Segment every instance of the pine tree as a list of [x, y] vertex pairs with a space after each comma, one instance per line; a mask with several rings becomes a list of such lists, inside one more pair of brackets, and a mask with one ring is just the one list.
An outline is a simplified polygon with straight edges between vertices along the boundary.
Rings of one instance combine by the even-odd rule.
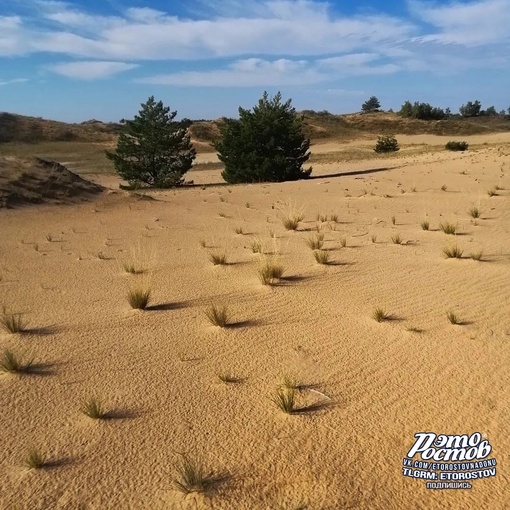
[[373, 112], [377, 112], [379, 111], [381, 106], [379, 101], [377, 97], [375, 96], [371, 96], [368, 100], [364, 102], [361, 108], [362, 112], [366, 113]]
[[178, 113], [164, 106], [162, 101], [156, 102], [152, 95], [132, 120], [123, 120], [124, 129], [119, 136], [116, 152], [105, 151], [107, 158], [113, 161], [118, 174], [132, 186], [149, 186], [165, 188], [182, 184], [184, 175], [191, 167], [196, 156], [196, 152], [191, 143], [187, 130], [182, 128], [180, 123], [173, 120]]
[[226, 165], [222, 177], [229, 183], [264, 182], [278, 182], [302, 179], [309, 176], [312, 169], [303, 170], [302, 166], [309, 158], [310, 141], [304, 137], [302, 120], [291, 105], [291, 99], [283, 104], [280, 91], [271, 99], [265, 91], [257, 105], [250, 110], [239, 108], [239, 119], [224, 119], [220, 129], [221, 137], [215, 144], [219, 159]]

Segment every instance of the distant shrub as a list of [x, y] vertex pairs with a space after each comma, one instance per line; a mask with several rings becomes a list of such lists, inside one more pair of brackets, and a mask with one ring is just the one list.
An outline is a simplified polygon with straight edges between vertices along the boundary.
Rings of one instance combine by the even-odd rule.
[[468, 149], [468, 143], [464, 141], [450, 141], [445, 145], [445, 149], [451, 151], [464, 151]]
[[395, 152], [399, 150], [399, 146], [397, 141], [395, 137], [391, 135], [386, 135], [382, 136], [379, 136], [374, 151], [378, 153]]
[[438, 107], [434, 107], [427, 103], [416, 102], [415, 101], [413, 105], [410, 101], [405, 101], [398, 113], [399, 116], [413, 118], [424, 120], [440, 120], [444, 119], [447, 115], [445, 111]]

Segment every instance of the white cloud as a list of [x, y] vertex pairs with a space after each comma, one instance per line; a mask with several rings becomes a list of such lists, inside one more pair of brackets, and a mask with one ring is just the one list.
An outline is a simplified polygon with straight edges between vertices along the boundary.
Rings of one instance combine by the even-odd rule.
[[136, 64], [130, 64], [121, 62], [101, 61], [79, 61], [75, 62], [64, 62], [48, 66], [48, 69], [57, 74], [71, 78], [83, 80], [91, 80], [108, 78], [116, 74], [130, 70], [139, 66]]
[[0, 86], [4, 86], [14, 84], [24, 83], [29, 81], [28, 79], [24, 78], [14, 78], [16, 79], [12, 79], [4, 80], [0, 79]]
[[435, 26], [438, 31], [418, 38], [423, 42], [435, 41], [446, 44], [459, 44], [469, 47], [487, 44], [498, 44], [504, 42], [510, 42], [510, 6], [508, 0], [481, 0], [464, 3], [455, 1], [445, 5], [433, 5], [416, 0], [410, 3], [412, 11], [423, 21]]
[[191, 71], [163, 74], [136, 80], [141, 83], [195, 87], [237, 87], [260, 86], [308, 85], [331, 81], [354, 75], [385, 74], [396, 72], [400, 69], [394, 64], [371, 64], [372, 60], [379, 59], [378, 55], [359, 54], [361, 55], [350, 55], [314, 60], [296, 60], [280, 59], [272, 61], [254, 58], [235, 61], [225, 69], [199, 72]]

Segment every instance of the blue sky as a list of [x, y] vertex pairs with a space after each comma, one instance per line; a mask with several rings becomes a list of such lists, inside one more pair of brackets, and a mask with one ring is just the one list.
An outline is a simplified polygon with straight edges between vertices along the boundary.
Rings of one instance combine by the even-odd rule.
[[144, 0], [0, 0], [0, 110], [61, 120], [78, 122], [93, 118], [109, 121], [132, 117], [151, 94], [186, 118], [211, 118], [236, 115], [239, 105], [250, 109], [266, 89], [272, 94], [280, 89], [285, 99], [292, 98], [296, 109], [328, 110], [334, 113], [355, 112], [370, 95], [377, 95], [385, 109], [398, 109], [405, 100], [423, 101], [455, 111], [468, 100], [480, 99], [484, 108], [494, 105], [498, 111], [510, 107], [510, 0]]

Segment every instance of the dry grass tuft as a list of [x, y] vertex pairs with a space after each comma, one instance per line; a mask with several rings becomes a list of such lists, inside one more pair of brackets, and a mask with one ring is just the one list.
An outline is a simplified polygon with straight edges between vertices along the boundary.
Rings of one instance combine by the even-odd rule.
[[209, 254], [209, 258], [213, 265], [226, 265], [227, 263], [227, 256], [225, 252], [221, 252], [223, 253], [213, 253]]
[[420, 224], [422, 229], [428, 232], [430, 225], [429, 221], [425, 220], [422, 220]]
[[39, 450], [35, 448], [31, 448], [28, 453], [24, 463], [27, 468], [32, 469], [40, 469], [44, 467], [46, 462], [46, 458], [44, 454]]
[[184, 494], [197, 493], [204, 493], [210, 490], [218, 480], [213, 474], [207, 472], [203, 463], [199, 460], [193, 460], [183, 455], [180, 462], [176, 468], [177, 475], [173, 480], [173, 485], [175, 489]]
[[481, 214], [481, 211], [479, 207], [475, 206], [474, 206], [469, 209], [469, 213], [471, 217], [476, 218], [474, 219], [480, 218]]
[[143, 310], [148, 306], [150, 299], [151, 293], [151, 289], [148, 287], [142, 286], [144, 287], [133, 287], [128, 290], [127, 298], [130, 306], [134, 309], [138, 309]]
[[449, 222], [441, 222], [439, 226], [440, 230], [446, 234], [452, 235], [456, 233], [457, 227], [457, 225]]
[[446, 258], [462, 258], [463, 250], [458, 247], [458, 245], [453, 245], [455, 246], [445, 247], [443, 249], [443, 254], [444, 254]]
[[446, 315], [449, 322], [454, 325], [459, 325], [460, 323], [460, 321], [457, 315], [453, 312], [452, 311], [448, 311]]
[[483, 250], [479, 250], [478, 252], [474, 252], [470, 255], [473, 260], [478, 261], [482, 261], [483, 255]]
[[315, 250], [314, 253], [315, 260], [320, 264], [322, 265], [326, 265], [330, 263], [330, 255], [328, 251], [322, 250]]
[[276, 262], [270, 259], [268, 259], [265, 263], [259, 270], [258, 274], [260, 280], [263, 285], [274, 285], [278, 284], [282, 277], [284, 273], [284, 267]]
[[391, 319], [391, 315], [384, 310], [384, 309], [380, 307], [376, 307], [372, 313], [372, 317], [375, 321], [380, 323]]
[[324, 242], [324, 235], [319, 233], [318, 233], [311, 236], [305, 240], [306, 243], [309, 248], [313, 250], [317, 250], [322, 249]]
[[98, 420], [106, 418], [106, 413], [104, 410], [102, 403], [97, 397], [92, 397], [87, 400], [83, 402], [82, 409], [83, 414], [87, 416], [92, 419]]
[[0, 318], [0, 327], [4, 330], [12, 334], [18, 333], [22, 333], [26, 331], [27, 325], [22, 316], [22, 314], [8, 314], [4, 312]]
[[392, 243], [395, 244], [401, 245], [403, 241], [400, 235], [398, 234], [394, 235], [391, 238]]
[[283, 412], [287, 414], [292, 414], [297, 411], [296, 402], [296, 390], [293, 388], [289, 388], [278, 388], [275, 395], [272, 399], [273, 403]]
[[224, 328], [228, 326], [231, 318], [228, 308], [225, 306], [211, 305], [205, 312], [207, 318], [212, 325]]
[[13, 352], [6, 348], [0, 358], [0, 372], [13, 373], [28, 373], [33, 363], [33, 360], [27, 361], [24, 362], [20, 357], [16, 356]]

